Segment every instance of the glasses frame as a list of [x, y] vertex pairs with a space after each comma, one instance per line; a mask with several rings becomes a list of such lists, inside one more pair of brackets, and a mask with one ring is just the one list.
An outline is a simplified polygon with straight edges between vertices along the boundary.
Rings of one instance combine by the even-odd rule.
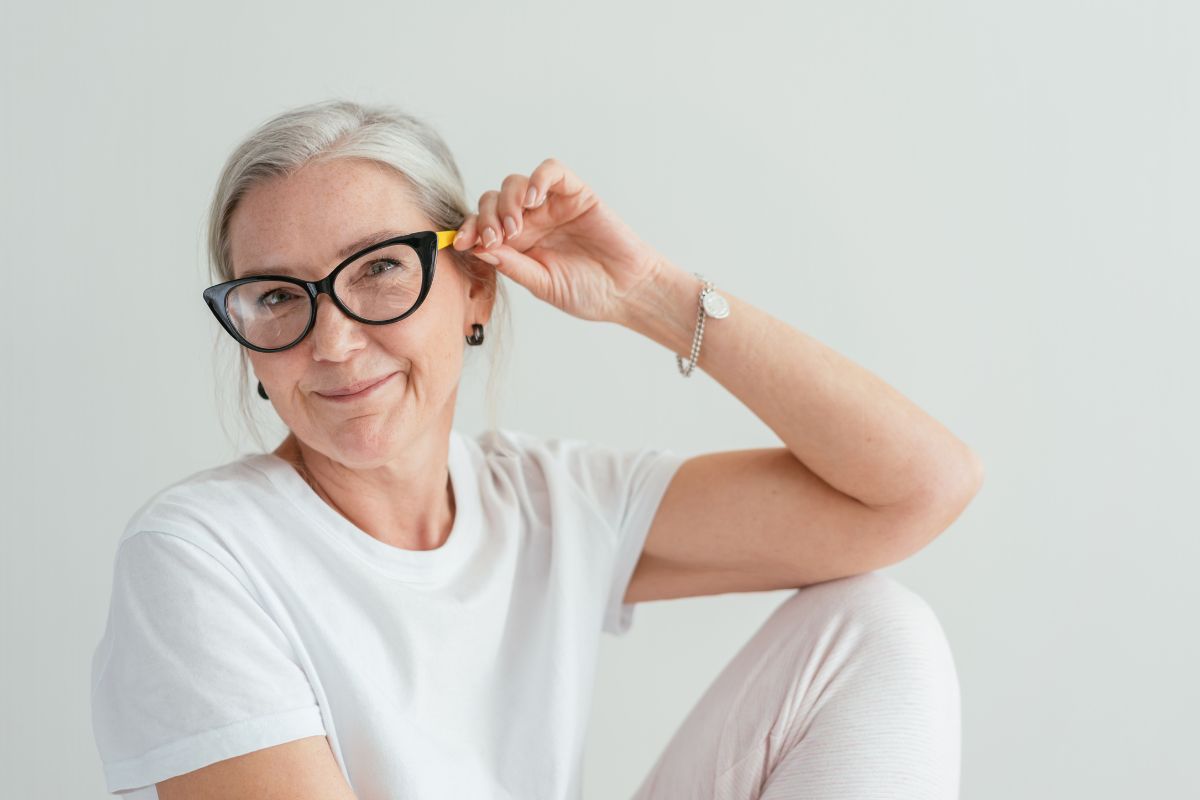
[[[253, 275], [217, 284], [204, 290], [203, 299], [226, 332], [243, 346], [258, 352], [273, 353], [289, 349], [302, 342], [315, 326], [318, 294], [328, 294], [337, 307], [348, 317], [363, 324], [382, 325], [395, 323], [415, 313], [423, 303], [431, 288], [435, 273], [437, 252], [452, 244], [457, 234], [456, 230], [416, 232], [378, 242], [353, 254], [340, 263], [325, 277], [314, 282], [286, 275]], [[422, 267], [422, 286], [417, 299], [413, 306], [402, 315], [383, 321], [368, 320], [352, 312], [333, 291], [334, 282], [341, 271], [347, 266], [370, 252], [397, 244], [411, 245], [417, 253]], [[226, 304], [227, 294], [241, 285], [262, 281], [285, 282], [304, 288], [311, 304], [309, 319], [302, 333], [291, 343], [275, 348], [264, 348], [247, 341], [237, 330], [227, 313]]]

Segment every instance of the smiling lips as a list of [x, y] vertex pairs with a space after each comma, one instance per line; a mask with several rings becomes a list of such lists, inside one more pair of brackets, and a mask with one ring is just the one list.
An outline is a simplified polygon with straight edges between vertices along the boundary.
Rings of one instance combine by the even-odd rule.
[[355, 399], [369, 395], [377, 388], [385, 383], [397, 373], [393, 372], [380, 378], [370, 379], [352, 384], [326, 392], [315, 392], [320, 396], [328, 399], [340, 401]]

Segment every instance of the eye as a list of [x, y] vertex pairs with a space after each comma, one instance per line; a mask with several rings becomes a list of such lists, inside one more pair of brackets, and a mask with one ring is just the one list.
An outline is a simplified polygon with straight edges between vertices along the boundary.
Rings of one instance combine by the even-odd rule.
[[[377, 275], [390, 270], [391, 268], [398, 267], [403, 267], [403, 264], [393, 259], [379, 259], [368, 265], [368, 275]], [[386, 265], [389, 269], [381, 269], [375, 272], [374, 267], [379, 265]]]
[[[258, 300], [258, 304], [264, 306], [274, 308], [284, 304], [290, 299], [294, 299], [297, 296], [293, 293], [277, 287], [262, 294]], [[271, 299], [277, 297], [281, 299], [275, 300]]]

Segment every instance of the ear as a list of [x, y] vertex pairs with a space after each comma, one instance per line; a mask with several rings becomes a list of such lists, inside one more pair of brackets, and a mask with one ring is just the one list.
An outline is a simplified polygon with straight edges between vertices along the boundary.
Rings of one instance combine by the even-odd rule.
[[489, 320], [494, 306], [499, 277], [490, 266], [479, 262], [480, 266], [487, 267], [487, 274], [478, 268], [474, 270], [476, 275], [491, 274], [493, 280], [489, 283], [484, 279], [472, 279], [470, 271], [466, 270], [459, 271], [466, 285], [466, 304], [469, 310], [470, 322], [476, 322], [486, 325]]

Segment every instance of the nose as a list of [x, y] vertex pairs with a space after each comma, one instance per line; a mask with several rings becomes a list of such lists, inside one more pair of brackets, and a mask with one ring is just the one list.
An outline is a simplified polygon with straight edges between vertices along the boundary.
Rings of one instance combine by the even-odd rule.
[[316, 300], [316, 312], [313, 327], [309, 334], [312, 344], [314, 360], [344, 361], [349, 354], [363, 347], [366, 335], [363, 324], [348, 317], [326, 294], [319, 294]]

